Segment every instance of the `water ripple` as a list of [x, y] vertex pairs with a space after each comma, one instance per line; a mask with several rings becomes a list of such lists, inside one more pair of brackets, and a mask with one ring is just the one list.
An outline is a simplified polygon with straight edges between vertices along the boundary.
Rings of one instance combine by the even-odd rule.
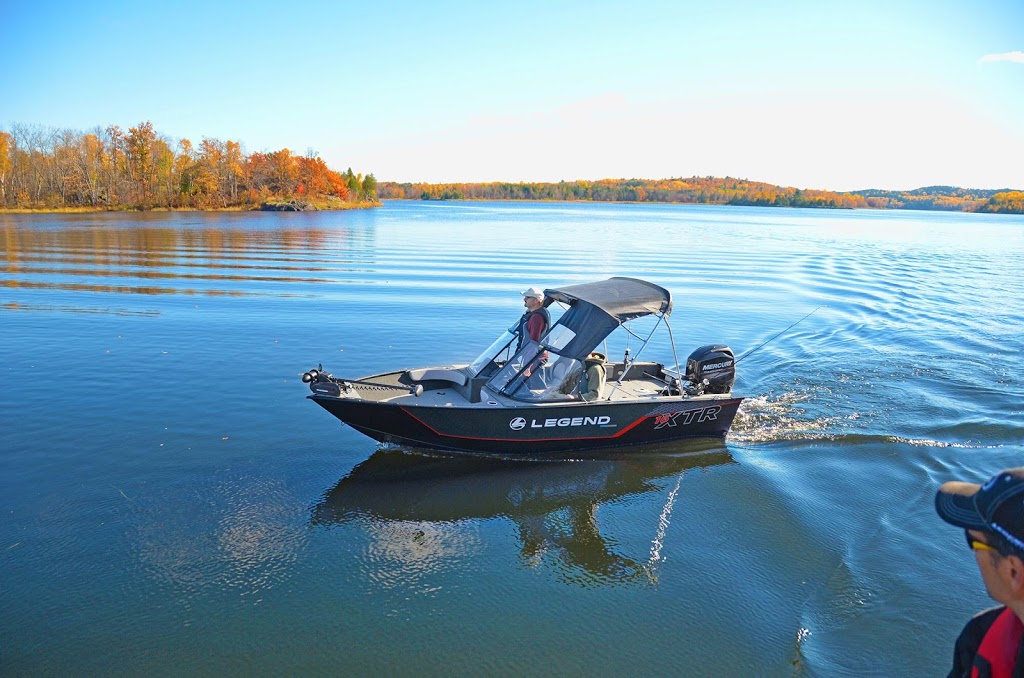
[[258, 604], [263, 593], [288, 579], [306, 541], [306, 535], [301, 523], [295, 520], [303, 515], [295, 507], [295, 499], [279, 484], [265, 478], [243, 476], [217, 479], [206, 483], [192, 482], [172, 495], [136, 498], [133, 541], [138, 560], [144, 571], [163, 587], [171, 588], [183, 602], [215, 592], [234, 591], [242, 598]]

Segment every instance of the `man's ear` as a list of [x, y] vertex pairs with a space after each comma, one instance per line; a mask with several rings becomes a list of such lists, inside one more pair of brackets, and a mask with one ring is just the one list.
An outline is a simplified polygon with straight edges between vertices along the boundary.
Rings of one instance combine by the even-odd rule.
[[1024, 595], [1024, 559], [1015, 555], [1009, 555], [1005, 557], [1004, 570], [1008, 577], [1008, 581], [1015, 594]]

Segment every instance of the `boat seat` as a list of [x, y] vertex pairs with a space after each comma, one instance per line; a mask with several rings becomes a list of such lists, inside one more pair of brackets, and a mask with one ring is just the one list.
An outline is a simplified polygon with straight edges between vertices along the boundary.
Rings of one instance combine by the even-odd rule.
[[559, 381], [563, 380], [569, 368], [568, 367], [567, 361], [559, 360], [553, 365], [551, 370], [553, 379]]
[[406, 373], [413, 382], [437, 380], [449, 382], [461, 386], [466, 384], [467, 379], [464, 373], [458, 370], [439, 368], [421, 368], [406, 371]]
[[558, 360], [553, 363], [546, 363], [542, 365], [538, 373], [543, 384], [547, 387], [560, 383], [564, 379], [568, 369], [566, 361]]
[[582, 371], [582, 366], [578, 363], [573, 364], [565, 360], [561, 360], [554, 365], [553, 372], [553, 379], [552, 383], [559, 385], [560, 394], [567, 395], [572, 394], [575, 390], [578, 384]]

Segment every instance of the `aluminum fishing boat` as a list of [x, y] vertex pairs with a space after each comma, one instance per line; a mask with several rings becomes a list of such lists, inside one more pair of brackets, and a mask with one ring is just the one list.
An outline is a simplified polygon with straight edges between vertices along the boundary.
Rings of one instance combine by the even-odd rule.
[[[411, 447], [516, 455], [535, 455], [668, 442], [686, 438], [726, 436], [742, 399], [732, 394], [736, 362], [733, 351], [723, 343], [703, 346], [692, 352], [681, 370], [668, 321], [672, 303], [668, 290], [640, 279], [617, 277], [602, 281], [545, 289], [544, 306], [566, 309], [540, 341], [534, 341], [517, 326], [510, 328], [471, 363], [399, 370], [355, 379], [334, 377], [319, 366], [302, 375], [313, 394], [308, 397], [346, 424], [377, 441]], [[662, 326], [667, 331], [673, 364], [640, 361], [644, 349]], [[605, 361], [599, 350], [613, 333], [627, 333], [627, 340], [640, 343], [633, 352], [627, 347], [620, 360]], [[596, 361], [603, 366], [603, 384], [594, 384], [594, 373], [586, 368]], [[632, 329], [644, 317], [653, 327], [643, 336]]]

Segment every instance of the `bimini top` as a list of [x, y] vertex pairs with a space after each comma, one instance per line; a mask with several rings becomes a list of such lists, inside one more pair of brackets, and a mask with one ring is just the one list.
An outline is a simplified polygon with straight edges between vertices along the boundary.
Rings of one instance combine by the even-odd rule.
[[557, 353], [582, 360], [619, 325], [630, 320], [648, 315], [660, 313], [667, 315], [671, 312], [671, 294], [664, 288], [642, 280], [623, 277], [613, 277], [608, 280], [567, 286], [545, 290], [545, 295], [551, 299], [570, 305], [569, 309], [557, 323], [572, 330], [572, 339], [561, 346], [545, 346]]
[[572, 305], [577, 301], [584, 301], [598, 308], [621, 323], [639, 317], [660, 312], [669, 315], [671, 311], [671, 295], [666, 289], [639, 279], [623, 277], [614, 277], [604, 281], [565, 286], [555, 289], [545, 289], [545, 295], [557, 301]]

